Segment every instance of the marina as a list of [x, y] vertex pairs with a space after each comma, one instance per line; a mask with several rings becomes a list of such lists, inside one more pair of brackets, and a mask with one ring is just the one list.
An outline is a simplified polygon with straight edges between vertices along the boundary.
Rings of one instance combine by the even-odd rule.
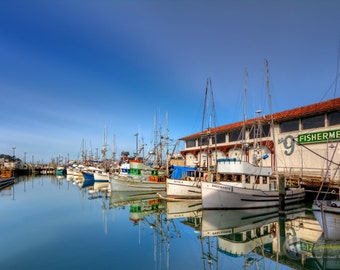
[[312, 206], [304, 203], [287, 207], [285, 216], [279, 215], [277, 209], [239, 210], [206, 210], [201, 208], [201, 202], [197, 200], [175, 201], [162, 200], [155, 192], [92, 192], [87, 188], [83, 188], [65, 176], [44, 175], [42, 176], [23, 176], [17, 177], [14, 184], [0, 191], [0, 206], [1, 220], [0, 227], [2, 234], [0, 264], [2, 269], [145, 269], [255, 269], [326, 269], [319, 265], [327, 260], [327, 255], [320, 247], [324, 236], [322, 228], [313, 213]]
[[308, 5], [300, 1], [214, 1], [106, 1], [3, 1], [1, 10], [1, 78], [3, 121], [0, 136], [0, 270], [109, 269], [183, 270], [254, 269], [340, 269], [340, 103], [339, 90], [340, 64], [339, 17], [340, 1], [313, 1]]

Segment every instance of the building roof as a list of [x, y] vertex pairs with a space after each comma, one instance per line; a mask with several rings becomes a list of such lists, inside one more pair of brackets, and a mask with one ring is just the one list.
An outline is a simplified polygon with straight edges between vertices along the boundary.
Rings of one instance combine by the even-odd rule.
[[[337, 98], [326, 101], [309, 105], [296, 108], [276, 113], [272, 115], [274, 122], [278, 123], [281, 122], [300, 118], [333, 111], [340, 111], [340, 98]], [[209, 132], [213, 132], [220, 133], [224, 131], [229, 131], [239, 129], [243, 126], [243, 121], [238, 122], [221, 126], [193, 134], [180, 138], [180, 140], [184, 140], [193, 139], [199, 137], [202, 133], [204, 134]], [[247, 126], [252, 124], [260, 119], [263, 123], [267, 121], [269, 123], [271, 119], [271, 115], [266, 115], [259, 118], [255, 118], [247, 120], [246, 123]]]

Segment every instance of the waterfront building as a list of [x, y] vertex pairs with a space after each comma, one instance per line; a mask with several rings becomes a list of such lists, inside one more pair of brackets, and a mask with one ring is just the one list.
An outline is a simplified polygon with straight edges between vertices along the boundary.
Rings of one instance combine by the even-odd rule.
[[[340, 138], [340, 98], [334, 99], [263, 116], [259, 115], [255, 118], [212, 128], [180, 138], [185, 144], [185, 148], [181, 152], [187, 166], [199, 166], [214, 169], [218, 159], [235, 158], [235, 160], [245, 157], [247, 161], [266, 166], [271, 166], [273, 170], [289, 179], [311, 183], [315, 181], [319, 183], [324, 181], [331, 182], [333, 186], [339, 186], [340, 174], [338, 168], [340, 161], [340, 149], [338, 145]], [[253, 160], [259, 153], [265, 158]], [[271, 123], [273, 123], [274, 135], [271, 129]]]

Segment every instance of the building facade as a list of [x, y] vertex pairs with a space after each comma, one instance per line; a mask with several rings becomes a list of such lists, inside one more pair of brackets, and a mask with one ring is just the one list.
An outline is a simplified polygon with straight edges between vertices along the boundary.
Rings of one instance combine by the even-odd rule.
[[185, 149], [181, 152], [187, 166], [197, 166], [214, 168], [218, 159], [231, 158], [240, 159], [242, 158], [259, 165], [270, 166], [285, 176], [303, 179], [314, 179], [332, 181], [339, 184], [340, 176], [339, 168], [340, 158], [340, 147], [339, 143], [340, 137], [340, 98], [322, 102], [276, 113], [271, 115], [261, 116], [245, 121], [224, 125], [187, 136], [180, 139], [185, 142]]

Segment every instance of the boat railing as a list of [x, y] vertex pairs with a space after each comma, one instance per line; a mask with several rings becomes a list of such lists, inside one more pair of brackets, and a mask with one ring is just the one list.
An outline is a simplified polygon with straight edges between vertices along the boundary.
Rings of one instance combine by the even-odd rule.
[[324, 168], [315, 168], [287, 167], [278, 167], [277, 169], [279, 174], [283, 174], [286, 178], [295, 179], [305, 180], [326, 181], [331, 181], [339, 184], [340, 182], [340, 172], [328, 171]]

